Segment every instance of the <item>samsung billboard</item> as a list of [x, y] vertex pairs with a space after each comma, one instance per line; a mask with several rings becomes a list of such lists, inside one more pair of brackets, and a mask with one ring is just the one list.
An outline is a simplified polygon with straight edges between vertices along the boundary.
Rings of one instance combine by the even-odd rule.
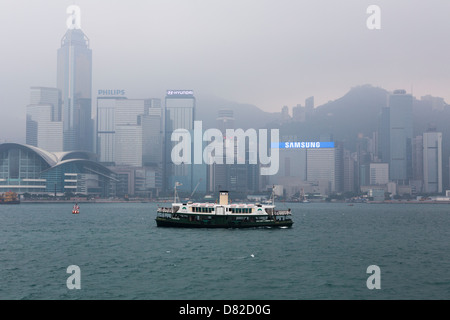
[[335, 146], [334, 142], [281, 142], [277, 143], [272, 143], [271, 146], [272, 148], [287, 149], [317, 149], [330, 148], [334, 148]]

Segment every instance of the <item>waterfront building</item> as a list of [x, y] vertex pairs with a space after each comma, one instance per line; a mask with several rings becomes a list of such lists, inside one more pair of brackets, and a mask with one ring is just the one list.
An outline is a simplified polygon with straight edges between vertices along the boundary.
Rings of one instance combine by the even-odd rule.
[[14, 143], [4, 143], [0, 145], [0, 193], [8, 191], [14, 191], [20, 193], [60, 195], [67, 194], [78, 194], [108, 197], [115, 194], [115, 185], [116, 179], [113, 172], [95, 161], [95, 154], [83, 151], [71, 152], [51, 152], [32, 146]]
[[125, 198], [134, 197], [153, 198], [158, 196], [161, 189], [161, 172], [153, 167], [142, 167], [120, 166], [114, 166], [108, 168], [115, 173], [117, 181], [116, 184], [116, 196]]
[[369, 183], [371, 186], [378, 185], [386, 185], [389, 181], [389, 164], [387, 163], [370, 163], [369, 168]]
[[325, 149], [308, 149], [306, 155], [307, 161], [306, 178], [308, 182], [316, 182], [325, 187], [320, 191], [324, 194], [331, 194], [336, 191], [335, 184], [335, 168], [336, 170], [335, 148], [329, 148]]
[[429, 131], [423, 134], [423, 166], [424, 188], [425, 193], [442, 193], [442, 132], [437, 132]]

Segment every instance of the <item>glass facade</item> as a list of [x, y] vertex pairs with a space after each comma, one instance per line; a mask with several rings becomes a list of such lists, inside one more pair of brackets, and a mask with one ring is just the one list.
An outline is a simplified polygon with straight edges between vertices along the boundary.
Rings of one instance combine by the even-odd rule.
[[61, 91], [62, 101], [62, 110], [64, 151], [83, 150], [92, 152], [93, 144], [93, 122], [91, 116], [92, 63], [92, 52], [89, 46], [89, 40], [80, 29], [68, 29], [61, 42], [61, 47], [58, 51], [57, 74], [57, 87]]
[[[192, 92], [189, 89], [190, 94], [173, 94], [173, 91], [169, 91], [165, 98], [165, 133], [164, 138], [165, 142], [164, 169], [165, 182], [164, 189], [168, 191], [173, 189], [176, 182], [183, 183], [178, 188], [179, 191], [192, 192], [201, 177], [203, 182], [206, 182], [206, 166], [200, 165], [193, 170], [193, 164], [185, 164], [177, 165], [173, 164], [171, 157], [171, 152], [176, 143], [171, 141], [171, 137], [174, 130], [179, 129], [185, 129], [190, 131], [192, 137], [194, 125], [196, 100]], [[204, 168], [205, 174], [201, 174]], [[200, 192], [207, 190], [200, 190], [196, 188]], [[196, 173], [194, 178], [194, 170]]]
[[43, 192], [46, 188], [45, 180], [41, 179], [40, 173], [47, 169], [51, 166], [37, 154], [26, 147], [15, 146], [10, 144], [11, 148], [3, 147], [9, 144], [3, 144], [0, 148], [0, 192], [13, 191], [19, 193], [30, 192]]
[[389, 97], [390, 117], [390, 130], [389, 134], [390, 144], [390, 150], [389, 154], [390, 158], [389, 166], [390, 174], [390, 180], [405, 182], [411, 178], [412, 178], [412, 146], [413, 124], [412, 108], [413, 102], [412, 95], [408, 94], [403, 90], [397, 90]]
[[8, 191], [13, 191], [21, 194], [25, 193], [38, 194], [50, 194], [71, 192], [89, 195], [109, 196], [114, 194], [115, 190], [115, 176], [110, 170], [97, 163], [90, 160], [88, 154], [80, 152], [75, 152], [72, 154], [63, 154], [59, 159], [57, 156], [40, 149], [13, 143], [0, 144], [0, 193]]
[[423, 134], [423, 171], [425, 192], [430, 193], [442, 193], [442, 133], [438, 132], [427, 132]]

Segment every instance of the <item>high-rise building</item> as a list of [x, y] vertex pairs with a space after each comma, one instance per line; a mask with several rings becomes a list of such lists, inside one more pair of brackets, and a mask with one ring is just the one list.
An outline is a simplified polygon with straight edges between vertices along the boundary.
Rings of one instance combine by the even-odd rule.
[[291, 117], [289, 113], [289, 109], [288, 106], [283, 106], [281, 112], [281, 122], [284, 123], [289, 122], [291, 119]]
[[143, 128], [143, 164], [146, 166], [155, 166], [162, 169], [163, 153], [163, 122], [162, 124], [163, 117], [161, 103], [161, 99], [148, 99], [150, 104], [146, 114], [140, 117], [140, 121]]
[[390, 176], [390, 180], [400, 182], [398, 183], [407, 184], [408, 180], [412, 178], [412, 148], [413, 126], [413, 120], [412, 111], [413, 99], [411, 94], [407, 94], [405, 90], [397, 90], [389, 97], [390, 117], [390, 159], [389, 164]]
[[55, 88], [39, 87], [31, 87], [30, 92], [30, 103], [26, 109], [26, 144], [33, 146], [38, 147], [51, 152], [58, 152], [63, 150], [62, 129], [62, 125], [60, 109], [60, 95], [59, 90]]
[[[118, 165], [136, 166], [137, 167], [143, 166], [145, 157], [146, 157], [144, 149], [144, 125], [148, 122], [141, 119], [149, 114], [149, 110], [152, 104], [152, 99], [117, 99], [115, 104], [114, 123], [115, 136], [114, 153], [114, 162]], [[145, 149], [146, 151], [151, 152], [151, 150]]]
[[355, 159], [356, 155], [356, 152], [352, 155], [349, 150], [344, 150], [343, 161], [343, 176], [344, 182], [343, 191], [346, 192], [355, 192], [356, 190], [355, 176], [356, 164], [357, 163]]
[[[97, 114], [96, 118], [97, 128], [97, 152], [100, 162], [109, 166], [113, 171], [117, 173], [120, 181], [118, 195], [130, 194], [147, 197], [158, 194], [162, 187], [162, 112], [160, 99], [128, 99], [123, 96], [105, 96], [97, 98]], [[105, 90], [113, 95], [124, 90]]]
[[234, 114], [233, 110], [229, 109], [220, 109], [218, 112], [218, 117], [216, 118], [217, 128], [222, 132], [223, 138], [223, 163], [214, 163], [209, 165], [208, 170], [208, 186], [210, 192], [218, 192], [221, 190], [229, 190], [229, 180], [230, 182], [229, 171], [230, 165], [227, 165], [225, 162], [226, 147], [229, 141], [226, 136], [226, 129], [235, 129]]
[[313, 112], [314, 110], [314, 96], [312, 96], [305, 99], [305, 109], [307, 114], [309, 114]]
[[423, 137], [422, 135], [414, 137], [413, 140], [413, 148], [412, 146], [413, 154], [412, 160], [413, 172], [413, 180], [416, 180], [423, 181]]
[[64, 143], [63, 147], [64, 151], [80, 150], [93, 152], [93, 122], [91, 112], [92, 64], [92, 52], [89, 46], [89, 40], [77, 24], [68, 29], [61, 41], [61, 46], [58, 50], [57, 55], [57, 88], [61, 91], [62, 103], [63, 137]]
[[[178, 129], [185, 129], [189, 131], [193, 137], [196, 101], [192, 90], [167, 90], [165, 98], [164, 150], [164, 189], [168, 191], [173, 189], [177, 181], [179, 184], [178, 191], [192, 192], [197, 185], [198, 192], [206, 190], [206, 166], [204, 166], [205, 175], [200, 174], [203, 169], [194, 170], [193, 157], [190, 164], [183, 163], [177, 165], [172, 162], [171, 155], [171, 151], [178, 142], [171, 141], [172, 133]], [[201, 186], [198, 190], [197, 182], [201, 179]], [[194, 171], [202, 176], [198, 178]], [[203, 166], [201, 163], [194, 166]], [[194, 151], [190, 154], [194, 157]]]
[[125, 97], [120, 97], [109, 96], [105, 97], [98, 97], [97, 100], [96, 129], [97, 134], [96, 147], [96, 151], [99, 161], [105, 164], [112, 165], [115, 161], [114, 157], [115, 147], [115, 113], [116, 101], [126, 99]]
[[306, 173], [308, 182], [316, 182], [325, 186], [323, 190], [324, 194], [331, 194], [336, 191], [335, 184], [335, 175], [336, 163], [335, 148], [323, 148], [321, 149], [308, 149], [306, 157], [307, 157], [307, 168]]
[[380, 160], [384, 162], [390, 162], [390, 108], [386, 107], [383, 107], [378, 117], [378, 155], [377, 155]]
[[428, 193], [442, 193], [442, 133], [429, 131], [423, 134], [423, 165], [424, 187], [424, 191]]
[[292, 117], [293, 121], [298, 122], [305, 122], [306, 118], [306, 108], [301, 106], [300, 104], [296, 104], [298, 105], [292, 108]]
[[370, 172], [369, 175], [369, 184], [373, 186], [374, 185], [386, 185], [389, 181], [389, 164], [387, 163], [370, 163], [369, 168]]

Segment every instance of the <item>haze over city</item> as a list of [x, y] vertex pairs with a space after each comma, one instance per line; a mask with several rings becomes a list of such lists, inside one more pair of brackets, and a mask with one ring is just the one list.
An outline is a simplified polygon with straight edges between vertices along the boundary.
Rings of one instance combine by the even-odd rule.
[[[125, 89], [129, 97], [144, 98], [151, 97], [162, 98], [167, 89], [187, 88], [195, 90], [200, 104], [202, 97], [212, 96], [242, 103], [253, 104], [265, 111], [278, 112], [283, 105], [293, 106], [314, 95], [316, 106], [341, 97], [353, 87], [367, 83], [392, 91], [401, 87], [417, 97], [429, 94], [450, 100], [449, 84], [450, 80], [449, 47], [446, 41], [450, 31], [448, 26], [449, 2], [436, 0], [431, 1], [282, 1], [264, 0], [228, 1], [182, 0], [132, 1], [20, 1], [5, 0], [1, 2], [0, 19], [2, 26], [0, 33], [5, 42], [2, 51], [0, 83], [2, 88], [0, 99], [2, 115], [0, 122], [0, 138], [4, 141], [24, 142], [25, 128], [25, 109], [29, 101], [29, 87], [34, 86], [54, 87], [56, 83], [56, 53], [66, 29], [67, 7], [73, 3], [81, 7], [81, 28], [89, 38], [93, 56], [93, 94], [99, 89]], [[369, 30], [365, 24], [370, 15], [365, 11], [373, 3], [381, 8], [381, 30]]]

